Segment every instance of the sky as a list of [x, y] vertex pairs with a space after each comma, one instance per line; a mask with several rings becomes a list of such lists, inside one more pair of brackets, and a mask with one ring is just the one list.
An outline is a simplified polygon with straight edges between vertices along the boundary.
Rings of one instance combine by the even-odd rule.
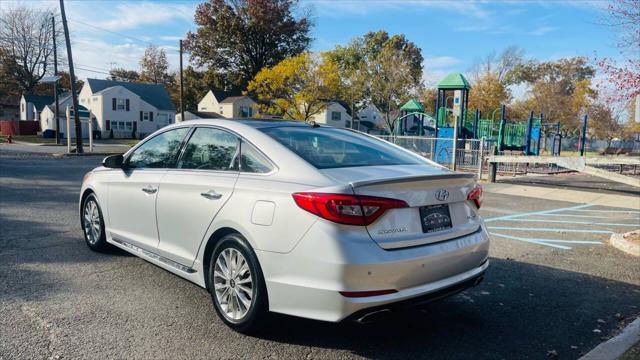
[[[467, 72], [478, 59], [512, 45], [522, 47], [526, 57], [544, 61], [576, 56], [621, 58], [615, 44], [618, 36], [614, 30], [602, 24], [606, 13], [607, 1], [533, 1], [479, 1], [375, 0], [300, 0], [300, 11], [310, 11], [315, 24], [312, 31], [311, 51], [327, 50], [371, 31], [384, 30], [392, 34], [402, 33], [421, 48], [424, 59], [424, 78], [426, 85], [432, 85], [449, 72]], [[199, 1], [170, 1], [66, 0], [65, 4], [71, 36], [77, 77], [105, 78], [110, 69], [116, 67], [139, 69], [138, 62], [146, 46], [152, 44], [166, 49], [171, 69], [178, 69], [178, 40], [196, 28], [192, 18]], [[9, 10], [23, 4], [44, 11], [50, 9], [59, 10], [58, 0], [40, 0], [22, 1], [0, 0], [0, 11]]]

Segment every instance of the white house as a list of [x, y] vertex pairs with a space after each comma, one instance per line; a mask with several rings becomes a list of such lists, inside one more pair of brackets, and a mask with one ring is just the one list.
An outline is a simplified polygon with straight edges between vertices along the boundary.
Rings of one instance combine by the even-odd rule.
[[367, 131], [378, 128], [383, 128], [385, 124], [383, 115], [375, 105], [370, 104], [358, 112], [356, 119], [354, 119], [354, 128], [363, 131]]
[[43, 96], [28, 94], [21, 96], [20, 105], [20, 120], [29, 121], [40, 121], [40, 114], [43, 110], [45, 106], [49, 104], [54, 100], [52, 96]]
[[[244, 96], [237, 92], [217, 91], [209, 90], [198, 104], [198, 112], [208, 113], [212, 113], [224, 118], [250, 118], [258, 116], [258, 105], [254, 100], [247, 96]], [[184, 118], [187, 118], [186, 113]]]
[[344, 128], [345, 127], [350, 127], [351, 120], [352, 120], [350, 111], [348, 107], [344, 104], [338, 101], [328, 101], [325, 108], [320, 112], [310, 117], [310, 120], [312, 120], [319, 124], [326, 124], [331, 126]]
[[79, 95], [79, 104], [90, 110], [95, 118], [95, 129], [102, 138], [109, 137], [112, 133], [114, 138], [142, 138], [159, 129], [174, 122], [176, 112], [167, 92], [163, 85], [95, 79], [87, 79]]
[[[59, 126], [59, 130], [65, 139], [67, 135], [67, 128], [66, 110], [68, 106], [70, 109], [71, 138], [75, 138], [75, 130], [73, 114], [73, 107], [71, 93], [59, 94], [59, 106], [58, 110]], [[45, 133], [47, 130], [56, 131], [55, 118], [55, 101], [50, 104], [47, 104], [41, 112], [39, 120], [41, 133]], [[81, 105], [78, 106], [80, 110], [79, 115], [81, 123], [82, 138], [88, 138], [89, 134], [88, 115], [88, 109]], [[95, 116], [92, 116], [93, 122], [93, 129], [96, 130], [97, 124]]]

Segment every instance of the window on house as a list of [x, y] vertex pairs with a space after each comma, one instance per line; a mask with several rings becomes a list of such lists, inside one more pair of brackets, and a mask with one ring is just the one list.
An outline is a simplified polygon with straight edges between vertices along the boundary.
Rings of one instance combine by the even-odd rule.
[[117, 103], [116, 101], [117, 106], [117, 110], [125, 110], [125, 99], [117, 99]]
[[118, 129], [121, 130], [125, 130], [125, 127], [124, 122], [118, 122]]
[[21, 104], [21, 111], [24, 112], [25, 110], [24, 104]]
[[107, 131], [111, 130], [111, 125], [110, 120], [106, 120], [105, 123], [105, 127]]
[[149, 112], [143, 112], [143, 120], [149, 120]]
[[221, 105], [219, 108], [219, 113], [222, 114], [223, 114], [223, 108]]
[[336, 111], [332, 111], [331, 116], [331, 120], [334, 121], [340, 121], [341, 119], [341, 112]]
[[132, 129], [132, 123], [130, 122], [126, 122], [126, 130], [131, 131]]
[[249, 118], [253, 116], [252, 111], [253, 109], [251, 107], [243, 106], [241, 107], [240, 108], [240, 117], [245, 118]]

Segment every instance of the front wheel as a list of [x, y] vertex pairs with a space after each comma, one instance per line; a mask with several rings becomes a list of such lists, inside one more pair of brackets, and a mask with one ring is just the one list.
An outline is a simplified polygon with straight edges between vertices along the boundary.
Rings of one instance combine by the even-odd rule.
[[229, 234], [221, 239], [215, 247], [209, 266], [209, 288], [216, 312], [226, 325], [239, 332], [246, 333], [256, 330], [264, 319], [268, 310], [266, 288], [263, 277], [256, 255], [242, 236], [238, 234]]
[[105, 231], [104, 220], [101, 210], [96, 197], [94, 194], [89, 194], [84, 201], [82, 211], [82, 226], [86, 243], [91, 250], [102, 252], [109, 250], [111, 244], [107, 244]]

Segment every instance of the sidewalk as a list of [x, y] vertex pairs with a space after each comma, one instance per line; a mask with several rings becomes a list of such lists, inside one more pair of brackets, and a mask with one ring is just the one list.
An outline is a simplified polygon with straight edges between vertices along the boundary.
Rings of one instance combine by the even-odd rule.
[[486, 192], [500, 194], [570, 202], [582, 204], [587, 203], [597, 205], [627, 208], [640, 211], [640, 190], [626, 185], [609, 182], [595, 177], [579, 174], [562, 176], [534, 176], [518, 178], [504, 178], [495, 183], [490, 183], [482, 185]]
[[[11, 144], [5, 143], [0, 143], [0, 153], [26, 153], [39, 154], [62, 155], [67, 152], [67, 145], [41, 144], [22, 142], [15, 142]], [[93, 145], [95, 153], [105, 154], [108, 153], [125, 153], [131, 146], [124, 144], [112, 144], [94, 143]], [[83, 146], [86, 153], [90, 152], [88, 143]], [[76, 147], [73, 144], [72, 149]]]

